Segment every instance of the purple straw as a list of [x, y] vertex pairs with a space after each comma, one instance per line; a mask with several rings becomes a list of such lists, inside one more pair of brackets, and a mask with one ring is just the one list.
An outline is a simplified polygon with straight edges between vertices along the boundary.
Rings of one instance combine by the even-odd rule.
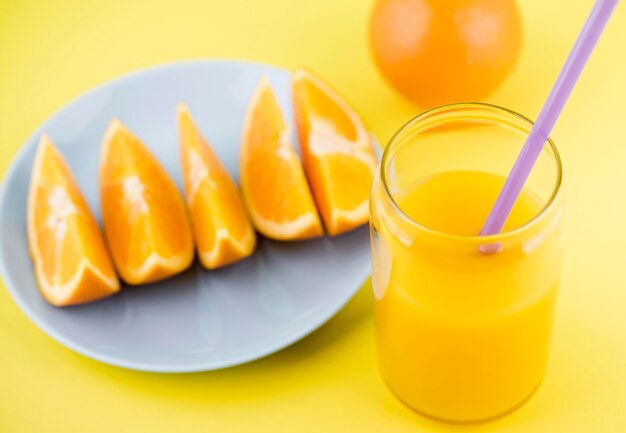
[[481, 237], [500, 232], [531, 171], [561, 112], [586, 63], [609, 19], [618, 0], [597, 0], [581, 32], [542, 109], [536, 122], [531, 130], [523, 147], [480, 233]]

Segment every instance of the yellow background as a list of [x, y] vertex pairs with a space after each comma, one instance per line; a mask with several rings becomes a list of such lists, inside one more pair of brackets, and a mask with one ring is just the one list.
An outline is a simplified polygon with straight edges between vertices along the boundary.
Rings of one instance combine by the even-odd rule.
[[[548, 374], [540, 390], [528, 404], [507, 418], [482, 426], [461, 429], [428, 421], [402, 406], [383, 385], [376, 368], [370, 288], [367, 284], [348, 306], [320, 330], [290, 348], [259, 361], [223, 371], [183, 375], [160, 375], [122, 370], [87, 359], [61, 346], [35, 327], [16, 306], [5, 289], [0, 291], [0, 432], [219, 432], [282, 431], [307, 432], [444, 432], [462, 430], [485, 432], [626, 432], [626, 222], [626, 5], [620, 5], [552, 135], [563, 155], [569, 187], [569, 240]], [[308, 64], [339, 88], [359, 110], [382, 142], [419, 109], [403, 101], [384, 84], [369, 57], [365, 35], [371, 0], [222, 0], [180, 0], [163, 2], [152, 0], [0, 0], [0, 174], [5, 172], [15, 152], [36, 127], [60, 107], [92, 87], [130, 71], [176, 60], [219, 57], [251, 59], [290, 68]], [[514, 73], [488, 100], [535, 117], [592, 4], [592, 0], [519, 0], [524, 20], [525, 46]]]

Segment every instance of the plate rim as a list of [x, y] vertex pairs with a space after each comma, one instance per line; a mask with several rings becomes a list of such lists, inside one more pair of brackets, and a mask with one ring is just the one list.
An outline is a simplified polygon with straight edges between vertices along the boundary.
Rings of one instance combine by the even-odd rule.
[[[354, 288], [347, 290], [334, 306], [325, 313], [323, 318], [301, 327], [289, 337], [264, 348], [235, 358], [224, 360], [189, 363], [182, 365], [157, 365], [129, 360], [111, 355], [105, 355], [82, 344], [73, 342], [62, 333], [47, 324], [33, 311], [25, 300], [11, 274], [7, 272], [4, 248], [0, 248], [0, 275], [6, 289], [13, 300], [30, 321], [48, 336], [63, 346], [81, 355], [106, 364], [130, 370], [158, 373], [194, 373], [218, 370], [245, 364], [269, 356], [298, 342], [326, 324], [364, 287], [371, 275], [371, 269]], [[242, 67], [258, 67], [267, 68], [290, 74], [289, 69], [257, 61], [238, 59], [217, 58], [215, 59], [200, 59], [169, 62], [151, 66], [128, 72], [92, 87], [76, 96], [49, 115], [25, 140], [13, 156], [9, 165], [2, 177], [2, 184], [0, 188], [0, 209], [4, 208], [9, 192], [8, 181], [16, 176], [17, 167], [33, 144], [46, 128], [72, 106], [96, 93], [146, 75], [178, 68], [191, 68], [199, 65], [222, 64], [236, 64]], [[0, 245], [4, 244], [4, 231], [0, 229]], [[375, 143], [374, 148], [379, 149], [377, 138], [372, 134]], [[0, 223], [2, 217], [0, 212]]]

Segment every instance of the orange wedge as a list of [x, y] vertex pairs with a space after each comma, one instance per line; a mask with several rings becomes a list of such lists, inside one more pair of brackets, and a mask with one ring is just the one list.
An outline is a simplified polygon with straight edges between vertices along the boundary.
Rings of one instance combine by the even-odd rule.
[[356, 112], [328, 85], [310, 71], [301, 68], [292, 75], [292, 91], [297, 129], [305, 170], [319, 211], [327, 231], [332, 236], [340, 234], [360, 226], [368, 221], [368, 200], [373, 179], [377, 165], [377, 160], [370, 135]]
[[256, 236], [239, 195], [237, 187], [219, 160], [194, 123], [187, 107], [181, 104], [177, 107], [181, 158], [183, 170], [186, 196], [199, 257], [202, 264], [209, 269], [219, 268], [245, 258], [253, 253], [256, 243]]
[[60, 153], [45, 134], [40, 141], [33, 167], [28, 200], [28, 237], [30, 250], [40, 291], [48, 302], [56, 306], [76, 305], [93, 301], [112, 295], [120, 290], [120, 285], [98, 226]]
[[323, 231], [304, 172], [301, 162], [290, 141], [287, 127], [275, 97], [267, 81], [263, 78], [249, 105], [243, 131], [240, 164], [241, 184], [244, 200], [247, 206], [252, 220], [257, 230], [267, 237], [279, 240], [295, 240], [316, 237], [322, 235]]
[[130, 284], [141, 284], [157, 281], [181, 272], [193, 262], [194, 246], [190, 225], [183, 200], [175, 184], [161, 165], [137, 137], [117, 120], [113, 120], [106, 133], [103, 145], [100, 164], [100, 189], [105, 233], [114, 262], [122, 279]]

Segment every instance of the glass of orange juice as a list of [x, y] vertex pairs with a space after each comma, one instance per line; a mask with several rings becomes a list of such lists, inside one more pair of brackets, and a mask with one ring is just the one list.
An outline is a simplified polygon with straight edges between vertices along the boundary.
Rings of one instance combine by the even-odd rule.
[[485, 421], [506, 414], [523, 404], [539, 386], [545, 371], [563, 254], [563, 229], [564, 199], [561, 184], [561, 164], [558, 152], [551, 139], [547, 142], [501, 234], [483, 237], [478, 234], [532, 126], [529, 120], [511, 111], [493, 105], [466, 103], [435, 108], [413, 119], [396, 133], [385, 150], [373, 188], [370, 202], [371, 214], [372, 269], [379, 362], [383, 377], [395, 395], [414, 410], [433, 418], [450, 422], [465, 423]]

